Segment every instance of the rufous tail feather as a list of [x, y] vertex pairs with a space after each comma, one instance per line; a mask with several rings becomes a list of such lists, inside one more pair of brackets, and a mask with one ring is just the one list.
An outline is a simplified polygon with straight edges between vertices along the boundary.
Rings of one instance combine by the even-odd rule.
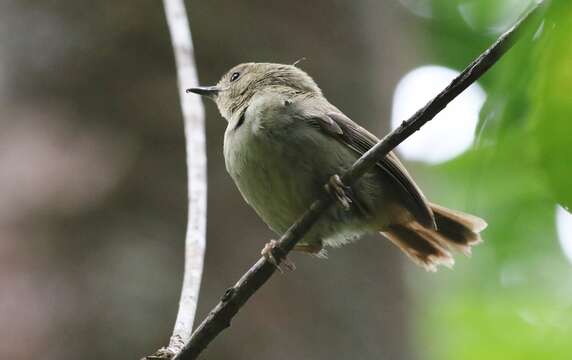
[[440, 264], [451, 268], [454, 264], [454, 260], [450, 251], [454, 249], [470, 257], [472, 247], [482, 242], [480, 234], [487, 226], [485, 221], [473, 215], [450, 209], [434, 204], [429, 204], [435, 216], [436, 229], [427, 228], [415, 221], [403, 224], [394, 224], [384, 229], [382, 233], [416, 263], [429, 271], [436, 271]]

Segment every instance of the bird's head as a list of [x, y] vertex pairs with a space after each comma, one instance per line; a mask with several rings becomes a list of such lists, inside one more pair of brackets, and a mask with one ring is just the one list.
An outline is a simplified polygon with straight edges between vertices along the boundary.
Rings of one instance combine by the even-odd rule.
[[217, 85], [196, 87], [188, 89], [187, 92], [191, 92], [211, 98], [215, 101], [222, 116], [229, 121], [237, 114], [241, 113], [247, 106], [256, 93], [271, 91], [287, 94], [297, 94], [310, 93], [321, 94], [321, 90], [310, 76], [305, 72], [294, 65], [290, 65], [271, 63], [243, 63], [232, 68], [221, 78]]

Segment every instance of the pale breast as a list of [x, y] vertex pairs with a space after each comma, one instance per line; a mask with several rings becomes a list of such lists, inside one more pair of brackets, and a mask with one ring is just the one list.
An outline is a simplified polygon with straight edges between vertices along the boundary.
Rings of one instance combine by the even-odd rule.
[[[324, 191], [323, 186], [333, 174], [342, 174], [357, 158], [356, 154], [332, 137], [324, 134], [318, 129], [311, 126], [302, 120], [291, 117], [282, 102], [271, 107], [266, 102], [263, 106], [250, 106], [242, 123], [238, 128], [231, 122], [225, 134], [224, 154], [227, 169], [245, 199], [255, 210], [260, 217], [277, 233], [283, 233]], [[353, 213], [337, 209], [327, 214], [325, 219], [316, 225], [309, 236], [313, 239], [325, 239], [335, 236], [335, 243], [341, 243], [353, 236], [355, 226]]]
[[318, 195], [319, 187], [312, 172], [313, 165], [312, 160], [301, 148], [293, 146], [281, 136], [270, 132], [260, 131], [255, 132], [246, 127], [228, 131], [225, 140], [225, 160], [228, 171], [245, 199], [255, 210], [262, 219], [275, 231], [281, 233], [287, 229]]

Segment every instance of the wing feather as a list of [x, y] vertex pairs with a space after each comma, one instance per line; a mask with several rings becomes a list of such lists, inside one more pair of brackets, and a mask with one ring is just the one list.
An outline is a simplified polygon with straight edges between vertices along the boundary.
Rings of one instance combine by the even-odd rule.
[[[305, 118], [310, 124], [318, 127], [326, 133], [334, 137], [361, 156], [375, 145], [380, 140], [368, 131], [354, 122], [348, 117], [342, 113], [337, 111], [325, 111], [317, 113], [311, 114], [306, 114]], [[378, 167], [391, 177], [401, 188], [404, 192], [410, 196], [415, 209], [410, 209], [418, 222], [428, 227], [436, 228], [434, 215], [426, 199], [405, 168], [394, 153], [390, 152], [384, 159], [378, 162]]]

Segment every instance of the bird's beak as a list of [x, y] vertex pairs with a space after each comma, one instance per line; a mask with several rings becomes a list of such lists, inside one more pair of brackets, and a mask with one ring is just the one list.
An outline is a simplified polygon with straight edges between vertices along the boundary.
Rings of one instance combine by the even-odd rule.
[[197, 94], [211, 98], [214, 98], [220, 92], [220, 88], [217, 86], [199, 86], [201, 87], [196, 87], [187, 89], [186, 92], [189, 93], [193, 93]]

